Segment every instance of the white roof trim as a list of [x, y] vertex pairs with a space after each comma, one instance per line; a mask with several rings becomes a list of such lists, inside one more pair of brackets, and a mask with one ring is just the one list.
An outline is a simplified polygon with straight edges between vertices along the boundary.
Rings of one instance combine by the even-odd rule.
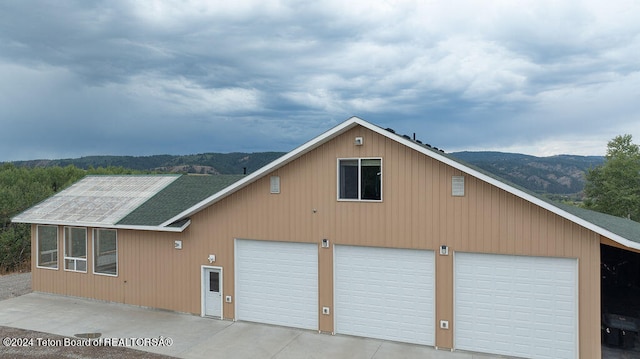
[[191, 220], [187, 220], [181, 227], [155, 226], [127, 225], [123, 225], [99, 223], [91, 223], [58, 221], [40, 222], [30, 221], [18, 222], [16, 223], [21, 223], [41, 225], [73, 226], [74, 227], [101, 228], [112, 229], [133, 230], [150, 231], [171, 232], [175, 232], [177, 233], [182, 232], [191, 224]]
[[634, 242], [565, 211], [560, 208], [527, 193], [442, 155], [437, 152], [424, 147], [417, 143], [402, 137], [387, 130], [367, 122], [357, 117], [353, 117], [304, 144], [241, 180], [220, 191], [161, 224], [163, 227], [182, 219], [190, 216], [208, 206], [244, 187], [265, 175], [281, 167], [302, 155], [327, 142], [342, 133], [358, 125], [398, 142], [438, 161], [446, 164], [525, 200], [541, 207], [568, 220], [606, 237], [627, 247], [640, 250], [640, 243]]

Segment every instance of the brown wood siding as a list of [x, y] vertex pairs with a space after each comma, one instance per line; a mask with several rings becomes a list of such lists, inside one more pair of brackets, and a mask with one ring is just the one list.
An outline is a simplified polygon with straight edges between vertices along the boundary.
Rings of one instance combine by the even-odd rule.
[[[213, 265], [224, 267], [223, 294], [234, 296], [234, 238], [318, 243], [319, 250], [319, 307], [327, 306], [333, 309], [333, 250], [320, 248], [321, 239], [328, 238], [331, 244], [428, 249], [436, 252], [436, 346], [453, 348], [453, 263], [455, 251], [577, 258], [579, 263], [579, 349], [582, 358], [600, 358], [600, 279], [599, 236], [546, 210], [365, 128], [356, 127], [278, 169], [194, 215], [191, 226], [182, 234], [174, 234], [118, 230], [119, 274], [117, 278], [39, 269], [34, 269], [34, 290], [76, 295], [200, 314], [201, 306], [201, 265], [209, 265], [208, 254], [216, 254], [217, 260]], [[377, 157], [382, 158], [383, 202], [337, 201], [337, 158]], [[451, 176], [465, 176], [465, 197], [451, 197]], [[319, 308], [319, 331], [334, 332], [333, 316], [322, 315]], [[281, 194], [271, 194], [269, 182], [272, 175], [281, 176]], [[223, 314], [225, 318], [234, 318], [234, 303], [224, 303]], [[449, 245], [450, 256], [438, 256], [439, 245]], [[438, 320], [449, 320], [451, 328], [447, 330], [437, 329]], [[183, 240], [183, 250], [174, 250], [173, 240]], [[354, 146], [355, 136], [364, 137], [364, 146]]]

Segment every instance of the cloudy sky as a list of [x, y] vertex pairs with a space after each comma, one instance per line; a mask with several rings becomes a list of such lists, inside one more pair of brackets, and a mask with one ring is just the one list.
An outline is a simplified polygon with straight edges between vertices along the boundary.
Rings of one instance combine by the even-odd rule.
[[208, 152], [288, 151], [354, 115], [378, 125], [411, 135], [450, 152], [462, 150], [498, 150], [540, 155], [562, 154], [603, 155], [608, 141], [619, 134], [633, 134], [635, 143], [640, 143], [640, 6], [638, 1], [342, 1], [115, 1], [37, 1], [5, 0], [0, 2], [0, 161], [74, 157], [103, 154], [122, 155], [185, 154]]

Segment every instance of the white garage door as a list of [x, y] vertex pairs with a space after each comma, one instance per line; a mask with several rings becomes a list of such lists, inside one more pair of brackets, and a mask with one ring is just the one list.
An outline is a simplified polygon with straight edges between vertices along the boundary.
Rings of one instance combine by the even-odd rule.
[[454, 258], [455, 266], [455, 298], [454, 347], [460, 349], [530, 358], [577, 358], [577, 259], [534, 257], [468, 253], [456, 253]]
[[435, 341], [434, 330], [435, 325], [434, 314], [434, 251], [346, 246], [335, 245], [335, 324], [337, 333], [420, 344], [433, 345]]
[[236, 319], [278, 325], [309, 329], [318, 329], [318, 259], [317, 244], [245, 240], [237, 239], [235, 253]]

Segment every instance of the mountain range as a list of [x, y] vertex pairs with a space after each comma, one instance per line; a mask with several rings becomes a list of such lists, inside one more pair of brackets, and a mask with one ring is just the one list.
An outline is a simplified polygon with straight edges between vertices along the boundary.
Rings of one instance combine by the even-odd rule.
[[542, 157], [513, 153], [492, 152], [457, 152], [450, 155], [501, 178], [539, 194], [547, 195], [556, 199], [563, 199], [580, 200], [585, 183], [585, 175], [589, 169], [602, 165], [605, 160], [603, 156], [591, 156], [561, 155]]
[[[486, 152], [455, 152], [448, 155], [534, 192], [559, 199], [580, 200], [585, 181], [585, 174], [589, 169], [604, 164], [604, 157], [594, 156], [561, 155], [546, 157], [538, 157], [524, 154], [484, 151]], [[62, 166], [73, 165], [83, 169], [114, 166], [143, 171], [209, 174], [237, 174], [250, 173], [283, 155], [283, 152], [260, 152], [256, 153], [207, 153], [188, 155], [120, 156], [91, 156], [72, 159], [17, 161], [12, 163], [17, 166], [35, 167]]]

